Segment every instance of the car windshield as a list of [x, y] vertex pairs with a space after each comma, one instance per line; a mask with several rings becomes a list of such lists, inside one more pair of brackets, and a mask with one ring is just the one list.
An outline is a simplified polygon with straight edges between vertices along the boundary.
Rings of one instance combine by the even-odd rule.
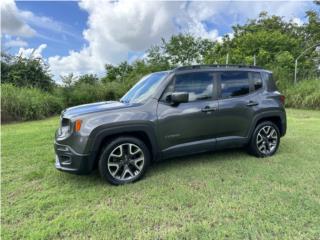
[[162, 79], [167, 76], [168, 72], [157, 72], [159, 73], [154, 73], [146, 76], [144, 77], [138, 82], [122, 97], [120, 101], [122, 102], [129, 103], [140, 103], [144, 102], [148, 99], [153, 96], [157, 90], [157, 88], [161, 82]]

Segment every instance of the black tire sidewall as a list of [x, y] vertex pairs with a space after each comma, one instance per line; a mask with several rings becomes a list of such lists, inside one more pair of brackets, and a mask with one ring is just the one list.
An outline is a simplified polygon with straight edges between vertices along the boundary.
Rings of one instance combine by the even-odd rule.
[[[280, 144], [280, 132], [278, 127], [277, 126], [277, 125], [270, 121], [266, 121], [257, 125], [253, 133], [248, 147], [249, 147], [249, 152], [254, 155], [258, 157], [268, 157], [274, 155], [277, 151]], [[261, 128], [265, 127], [266, 126], [271, 126], [276, 130], [278, 138], [277, 144], [275, 149], [272, 153], [266, 154], [261, 153], [258, 148], [256, 142], [257, 135]]]
[[[107, 143], [100, 156], [99, 161], [99, 171], [102, 178], [110, 183], [114, 185], [120, 185], [129, 183], [134, 182], [142, 178], [146, 171], [150, 163], [151, 158], [149, 149], [147, 147], [144, 142], [137, 138], [128, 136], [123, 136], [125, 137], [120, 137], [116, 138], [108, 143]], [[143, 152], [144, 156], [144, 164], [143, 168], [139, 174], [139, 177], [124, 181], [119, 180], [113, 177], [108, 170], [107, 163], [109, 155], [110, 155], [114, 148], [124, 143], [131, 143], [136, 145], [140, 147]]]

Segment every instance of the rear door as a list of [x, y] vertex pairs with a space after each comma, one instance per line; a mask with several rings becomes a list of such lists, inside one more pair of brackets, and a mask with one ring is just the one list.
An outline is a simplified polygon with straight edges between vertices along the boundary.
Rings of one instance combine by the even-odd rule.
[[240, 71], [231, 71], [219, 72], [218, 76], [219, 82], [219, 112], [217, 115], [219, 128], [217, 136], [221, 140], [236, 139], [240, 140], [243, 138], [247, 137], [255, 115], [258, 109], [258, 105], [259, 103], [257, 91], [262, 88], [262, 83], [260, 73], [256, 73], [248, 71]]

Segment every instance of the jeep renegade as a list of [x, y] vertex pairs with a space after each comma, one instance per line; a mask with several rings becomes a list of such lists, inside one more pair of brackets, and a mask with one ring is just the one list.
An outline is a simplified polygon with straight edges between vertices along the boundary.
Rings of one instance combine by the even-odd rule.
[[91, 172], [94, 168], [98, 167], [102, 178], [115, 185], [136, 181], [143, 176], [151, 162], [173, 157], [228, 148], [246, 147], [250, 153], [258, 157], [265, 157], [273, 155], [279, 147], [280, 139], [286, 132], [286, 115], [284, 107], [284, 96], [277, 91], [271, 72], [254, 66], [232, 65], [197, 65], [191, 66], [179, 67], [173, 70], [153, 73], [144, 77], [136, 84], [118, 101], [108, 101], [71, 107], [62, 112], [60, 127], [56, 133], [54, 146], [56, 154], [56, 168], [60, 170], [80, 174]]

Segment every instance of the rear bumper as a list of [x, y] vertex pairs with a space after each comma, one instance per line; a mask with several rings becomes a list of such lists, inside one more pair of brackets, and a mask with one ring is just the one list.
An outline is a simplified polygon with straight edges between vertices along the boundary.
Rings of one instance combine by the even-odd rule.
[[56, 152], [55, 161], [55, 166], [58, 170], [76, 174], [86, 174], [90, 172], [89, 159], [89, 155], [87, 154], [79, 154], [75, 152], [72, 148], [66, 145], [59, 144], [55, 142], [54, 144], [55, 154]]

